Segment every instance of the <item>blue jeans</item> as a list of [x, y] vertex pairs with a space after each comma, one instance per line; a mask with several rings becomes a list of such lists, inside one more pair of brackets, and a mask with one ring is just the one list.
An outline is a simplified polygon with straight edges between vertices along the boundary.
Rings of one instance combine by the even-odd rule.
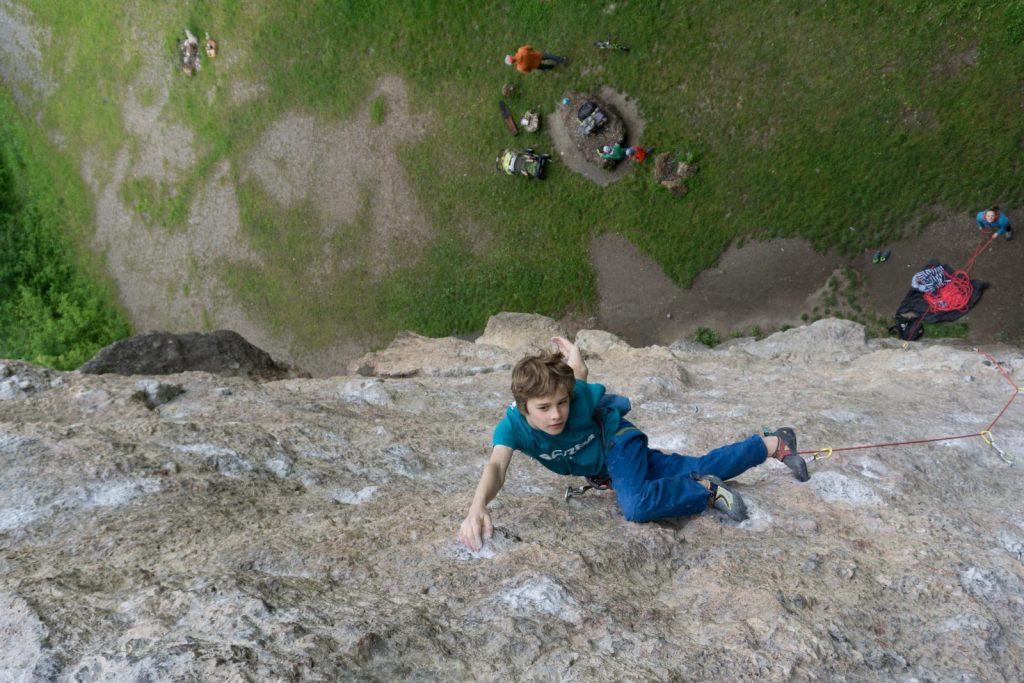
[[618, 431], [608, 439], [606, 461], [619, 506], [628, 521], [640, 522], [699, 513], [708, 507], [709, 491], [694, 479], [694, 475], [713, 474], [724, 480], [735, 477], [748, 469], [764, 462], [767, 456], [767, 450], [761, 437], [755, 435], [743, 441], [714, 449], [702, 457], [668, 454], [649, 448], [647, 436], [624, 418]]
[[548, 70], [554, 68], [554, 64], [550, 64], [549, 62], [566, 63], [567, 60], [563, 57], [549, 53], [544, 52], [542, 55], [542, 61], [538, 68], [542, 70]]

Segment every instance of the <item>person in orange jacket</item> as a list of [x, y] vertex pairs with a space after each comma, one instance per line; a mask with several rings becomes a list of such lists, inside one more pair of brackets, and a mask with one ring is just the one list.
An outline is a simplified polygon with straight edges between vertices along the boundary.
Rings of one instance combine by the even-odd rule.
[[524, 45], [518, 49], [514, 55], [506, 55], [504, 59], [506, 65], [515, 66], [518, 71], [523, 73], [527, 73], [535, 69], [547, 70], [554, 68], [556, 62], [562, 64], [567, 63], [567, 59], [563, 57], [549, 53], [539, 51], [528, 45]]
[[635, 162], [640, 163], [644, 162], [648, 155], [653, 152], [653, 148], [649, 149], [638, 146], [634, 146], [625, 148], [625, 156]]

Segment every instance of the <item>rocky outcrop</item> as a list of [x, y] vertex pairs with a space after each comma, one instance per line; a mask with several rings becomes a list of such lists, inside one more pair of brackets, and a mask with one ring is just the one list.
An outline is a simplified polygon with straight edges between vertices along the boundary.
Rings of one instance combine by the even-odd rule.
[[683, 197], [690, 191], [686, 181], [696, 175], [699, 169], [698, 165], [679, 161], [671, 153], [660, 153], [655, 157], [653, 174], [657, 181], [674, 195], [678, 197]]
[[215, 332], [178, 334], [156, 331], [135, 336], [112, 344], [100, 350], [95, 356], [80, 367], [79, 371], [88, 374], [165, 375], [191, 371], [200, 371], [226, 376], [244, 376], [254, 379], [267, 381], [307, 375], [273, 359], [269, 354], [246, 341], [241, 335], [229, 330], [220, 330]]
[[[461, 547], [455, 537], [489, 450], [491, 430], [509, 402], [509, 366], [524, 352], [545, 344], [558, 325], [547, 318], [510, 314], [496, 318], [477, 342], [405, 335], [336, 378], [255, 382], [246, 377], [185, 372], [155, 379], [52, 371], [0, 360], [20, 389], [0, 395], [0, 670], [10, 680], [766, 680], [1020, 680], [1024, 674], [1024, 510], [1020, 505], [1021, 465], [1009, 466], [978, 436], [1015, 394], [999, 367], [1019, 383], [1024, 364], [1021, 350], [1002, 348], [992, 356], [946, 346], [866, 339], [862, 327], [831, 320], [714, 350], [685, 344], [634, 349], [608, 333], [585, 329], [576, 336], [595, 380], [633, 399], [633, 418], [662, 449], [696, 454], [769, 426], [793, 425], [805, 450], [858, 446], [966, 434], [966, 438], [844, 451], [810, 463], [812, 479], [801, 485], [775, 460], [744, 474], [734, 483], [750, 507], [751, 519], [737, 525], [714, 513], [649, 524], [626, 523], [608, 490], [565, 501], [563, 489], [579, 480], [559, 477], [516, 455], [503, 491], [492, 505], [494, 537], [479, 553]], [[1008, 454], [1024, 452], [1024, 407], [1018, 399], [991, 428], [991, 437]]]

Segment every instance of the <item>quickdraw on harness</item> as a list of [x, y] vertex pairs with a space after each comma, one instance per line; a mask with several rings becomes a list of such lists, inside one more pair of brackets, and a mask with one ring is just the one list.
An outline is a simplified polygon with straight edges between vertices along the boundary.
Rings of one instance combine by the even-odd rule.
[[[611, 476], [605, 474], [585, 477], [586, 484], [579, 486], [566, 486], [565, 497], [566, 502], [572, 498], [583, 496], [588, 490], [609, 490], [613, 489]], [[607, 399], [602, 399], [603, 407], [614, 407], [619, 410], [621, 416], [628, 413], [631, 408], [629, 401], [624, 397], [613, 395], [606, 395]], [[638, 431], [636, 427], [625, 427], [616, 432], [616, 437], [630, 431]], [[602, 443], [604, 441], [602, 428]]]
[[604, 475], [585, 477], [587, 483], [583, 485], [574, 487], [572, 486], [566, 486], [565, 499], [567, 501], [574, 497], [578, 497], [583, 495], [589, 490], [608, 490], [612, 489], [612, 481], [610, 476]]

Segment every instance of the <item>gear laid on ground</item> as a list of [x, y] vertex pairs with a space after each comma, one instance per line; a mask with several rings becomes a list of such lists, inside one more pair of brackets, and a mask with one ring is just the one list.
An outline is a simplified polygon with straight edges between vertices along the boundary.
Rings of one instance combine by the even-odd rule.
[[599, 150], [605, 146], [626, 145], [626, 126], [618, 111], [600, 96], [583, 92], [566, 92], [562, 98], [569, 100], [569, 104], [560, 105], [559, 112], [570, 139], [586, 160], [604, 169], [612, 169], [619, 161], [603, 159]]

